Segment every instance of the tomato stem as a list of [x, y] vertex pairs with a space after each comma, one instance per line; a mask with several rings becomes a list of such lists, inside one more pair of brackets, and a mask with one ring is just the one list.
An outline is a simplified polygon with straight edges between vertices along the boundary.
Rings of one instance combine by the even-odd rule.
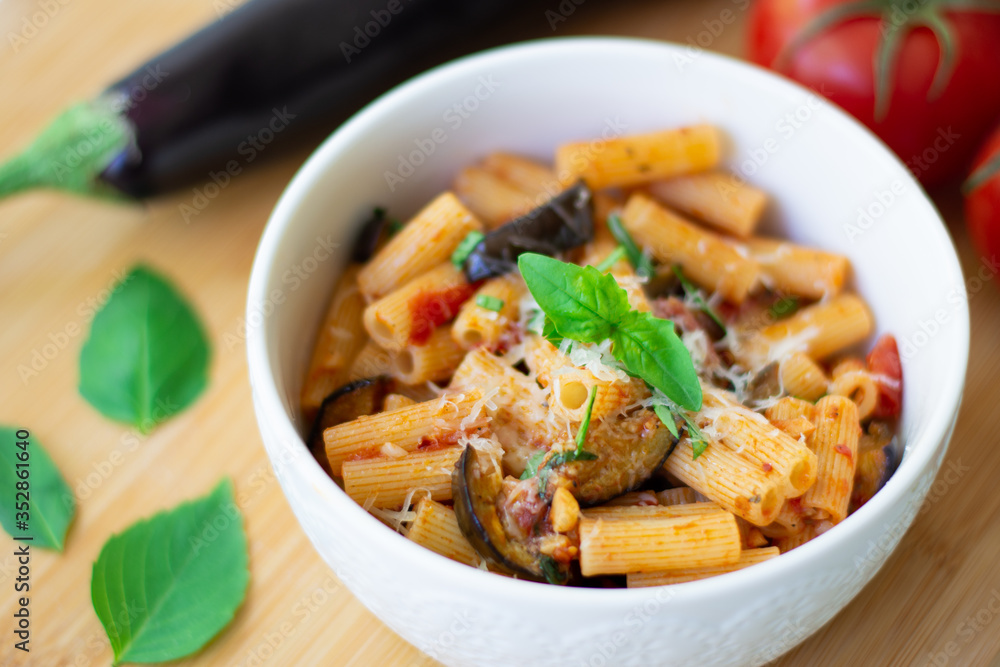
[[963, 194], [968, 195], [984, 184], [1000, 171], [1000, 151], [985, 162], [971, 174], [967, 180], [963, 183], [962, 188]]
[[786, 65], [794, 53], [808, 42], [829, 29], [854, 19], [872, 17], [880, 19], [880, 38], [873, 57], [873, 69], [875, 88], [874, 121], [881, 122], [887, 115], [893, 87], [893, 71], [905, 37], [914, 27], [925, 27], [933, 33], [940, 50], [939, 60], [926, 100], [931, 101], [940, 96], [948, 85], [956, 62], [957, 45], [952, 25], [941, 13], [941, 9], [991, 12], [1000, 12], [1000, 0], [924, 0], [922, 7], [908, 13], [893, 0], [858, 0], [832, 7], [809, 22], [779, 53], [774, 63], [777, 68]]

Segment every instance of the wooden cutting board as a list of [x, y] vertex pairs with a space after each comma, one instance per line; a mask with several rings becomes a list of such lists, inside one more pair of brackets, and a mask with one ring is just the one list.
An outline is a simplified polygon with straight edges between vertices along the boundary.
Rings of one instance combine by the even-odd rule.
[[[106, 538], [142, 517], [208, 491], [223, 474], [232, 477], [241, 496], [250, 546], [252, 580], [247, 601], [230, 628], [187, 665], [435, 665], [389, 630], [357, 602], [323, 564], [296, 523], [267, 462], [253, 417], [241, 329], [246, 287], [254, 249], [269, 211], [307, 152], [301, 151], [239, 176], [187, 223], [180, 208], [193, 203], [190, 189], [139, 207], [92, 201], [51, 193], [33, 193], [0, 202], [0, 423], [26, 427], [46, 446], [81, 499], [64, 554], [36, 551], [32, 562], [31, 657], [13, 649], [9, 620], [0, 621], [0, 665], [108, 665], [112, 654], [89, 598], [90, 568]], [[783, 665], [982, 665], [1000, 652], [1000, 618], [989, 609], [992, 597], [1000, 595], [1000, 523], [993, 518], [1000, 510], [1000, 411], [996, 407], [1000, 369], [1000, 292], [990, 284], [971, 290], [972, 358], [965, 403], [944, 469], [957, 472], [934, 485], [929, 503], [879, 576], [830, 624], [777, 663]], [[6, 0], [0, 4], [0, 83], [0, 156], [10, 155], [70, 101], [86, 98], [140, 61], [226, 11], [228, 0], [173, 0], [166, 2]], [[101, 417], [77, 395], [77, 359], [92, 309], [121, 274], [140, 259], [171, 276], [193, 301], [209, 328], [214, 345], [210, 387], [197, 404], [146, 438]], [[598, 3], [580, 5], [552, 30], [542, 10], [527, 34], [622, 34], [700, 43], [733, 55], [742, 51], [743, 1]], [[11, 619], [15, 599], [13, 541], [3, 535], [0, 545], [0, 619]], [[969, 276], [982, 264], [964, 230], [959, 200], [940, 201]], [[38, 374], [23, 377], [19, 370], [33, 365]]]

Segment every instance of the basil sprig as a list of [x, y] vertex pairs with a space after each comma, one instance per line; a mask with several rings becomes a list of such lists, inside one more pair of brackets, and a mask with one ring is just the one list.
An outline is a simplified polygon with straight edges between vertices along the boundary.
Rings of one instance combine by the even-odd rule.
[[690, 354], [675, 332], [673, 322], [655, 317], [651, 313], [632, 311], [625, 292], [610, 274], [603, 274], [594, 267], [582, 267], [537, 254], [521, 254], [518, 262], [521, 273], [531, 293], [559, 336], [585, 343], [598, 343], [611, 339], [613, 356], [625, 365], [628, 372], [663, 392], [671, 401], [688, 410], [698, 411], [702, 404], [701, 388]]

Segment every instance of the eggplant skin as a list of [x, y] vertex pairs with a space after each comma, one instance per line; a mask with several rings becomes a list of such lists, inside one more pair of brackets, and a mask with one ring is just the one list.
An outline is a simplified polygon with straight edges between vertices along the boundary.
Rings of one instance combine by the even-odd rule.
[[519, 578], [542, 582], [547, 580], [568, 581], [570, 572], [568, 566], [557, 564], [550, 560], [543, 566], [543, 557], [531, 543], [518, 540], [508, 535], [499, 514], [497, 501], [503, 484], [502, 465], [488, 454], [470, 446], [465, 449], [452, 474], [452, 485], [454, 508], [460, 529], [478, 553], [496, 569]]
[[[102, 182], [133, 198], [150, 197], [210, 178], [221, 188], [248, 167], [295, 145], [319, 140], [371, 100], [409, 77], [461, 55], [509, 42], [511, 29], [516, 29], [521, 39], [532, 35], [529, 25], [544, 25], [543, 21], [528, 21], [548, 6], [535, 0], [431, 0], [397, 3], [380, 0], [251, 0], [140, 66], [107, 89], [106, 94], [127, 100], [124, 114], [135, 133], [135, 145], [119, 153], [100, 176]], [[511, 24], [503, 34], [492, 28], [500, 22]]]
[[327, 428], [351, 421], [361, 416], [373, 414], [381, 410], [386, 395], [395, 389], [395, 381], [387, 376], [378, 376], [359, 380], [344, 385], [330, 393], [323, 401], [313, 423], [308, 442], [309, 450], [328, 474], [331, 474], [326, 455], [323, 433]]
[[566, 463], [554, 468], [548, 482], [550, 488], [561, 485], [567, 486], [581, 505], [589, 506], [600, 504], [637, 488], [647, 481], [663, 464], [676, 446], [677, 440], [652, 411], [643, 410], [623, 419], [605, 420], [592, 426], [584, 446], [585, 450], [597, 454], [596, 460]]
[[388, 225], [389, 221], [386, 210], [380, 207], [375, 207], [370, 216], [364, 224], [353, 245], [351, 259], [355, 262], [367, 262], [373, 257]]
[[470, 283], [514, 271], [519, 254], [530, 252], [551, 256], [579, 246], [593, 239], [594, 230], [592, 193], [582, 180], [539, 207], [505, 224], [488, 234], [473, 250], [465, 261], [463, 269]]

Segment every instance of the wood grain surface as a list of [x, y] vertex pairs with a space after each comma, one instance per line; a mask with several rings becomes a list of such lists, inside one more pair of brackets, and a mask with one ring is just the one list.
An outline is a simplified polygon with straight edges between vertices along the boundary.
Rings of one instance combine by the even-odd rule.
[[[308, 151], [300, 150], [240, 175], [188, 223], [180, 211], [195, 196], [189, 189], [141, 206], [92, 201], [50, 192], [30, 193], [0, 203], [0, 422], [27, 428], [46, 446], [77, 493], [80, 508], [63, 553], [33, 552], [31, 657], [13, 649], [9, 628], [14, 602], [12, 540], [0, 536], [0, 620], [0, 665], [109, 665], [112, 653], [89, 600], [90, 567], [107, 537], [142, 517], [208, 491], [223, 474], [234, 480], [247, 521], [252, 577], [248, 598], [231, 627], [185, 665], [436, 665], [402, 640], [362, 607], [321, 562], [295, 521], [268, 464], [253, 417], [241, 329], [246, 287], [255, 245], [272, 206]], [[1000, 293], [993, 284], [971, 285], [972, 357], [965, 402], [947, 459], [926, 507], [882, 572], [841, 614], [776, 665], [986, 665], [1000, 652], [1000, 619], [995, 612], [1000, 594], [1000, 493], [1000, 411], [996, 407], [1000, 359]], [[0, 4], [0, 156], [10, 155], [70, 101], [86, 98], [146, 58], [217, 16], [226, 0], [3, 0]], [[145, 437], [99, 416], [77, 394], [77, 360], [92, 310], [119, 276], [140, 259], [169, 275], [188, 294], [209, 328], [214, 345], [210, 387], [194, 406]], [[541, 10], [521, 35], [620, 34], [692, 42], [728, 9], [734, 18], [717, 36], [699, 37], [713, 50], [737, 55], [742, 51], [743, 0], [696, 2], [591, 2], [582, 4], [552, 31]], [[970, 277], [983, 264], [965, 235], [959, 199], [947, 195], [938, 200]]]

